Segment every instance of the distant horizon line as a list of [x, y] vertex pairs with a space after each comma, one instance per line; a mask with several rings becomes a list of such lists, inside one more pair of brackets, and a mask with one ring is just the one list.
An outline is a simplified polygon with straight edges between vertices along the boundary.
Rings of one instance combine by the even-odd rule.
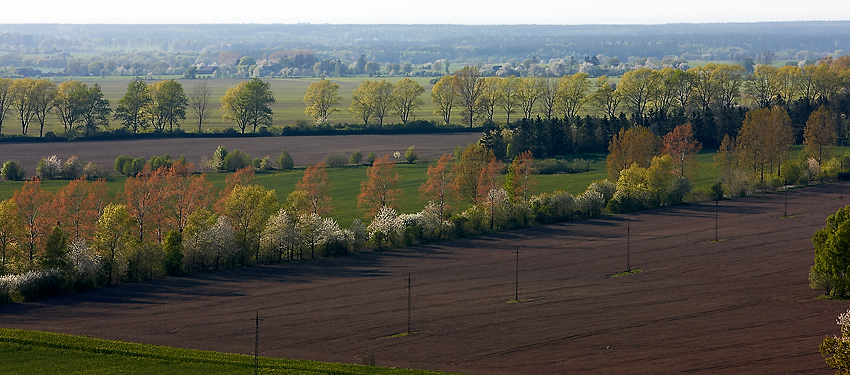
[[234, 22], [230, 23], [218, 22], [176, 23], [119, 23], [99, 22], [77, 23], [39, 22], [32, 22], [12, 23], [0, 22], [0, 26], [11, 25], [77, 25], [81, 26], [90, 25], [129, 26], [162, 26], [166, 25], [187, 26], [230, 25], [252, 25], [265, 26], [281, 25], [292, 26], [303, 25], [326, 26], [653, 26], [676, 25], [712, 25], [733, 24], [737, 25], [756, 24], [801, 23], [835, 23], [850, 22], [850, 18], [841, 20], [788, 20], [766, 21], [722, 21], [688, 22], [640, 23], [588, 23], [580, 24], [532, 23], [329, 23], [298, 22], [294, 23], [270, 23], [248, 22]]

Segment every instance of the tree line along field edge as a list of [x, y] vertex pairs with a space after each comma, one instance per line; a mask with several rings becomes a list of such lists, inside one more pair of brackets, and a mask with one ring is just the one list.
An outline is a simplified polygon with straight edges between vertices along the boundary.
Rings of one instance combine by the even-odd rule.
[[[344, 168], [327, 168], [330, 185], [328, 192], [333, 209], [329, 214], [343, 225], [349, 225], [354, 219], [363, 217], [363, 213], [357, 208], [357, 196], [360, 192], [361, 182], [366, 179], [367, 166], [349, 166]], [[607, 177], [604, 158], [597, 155], [584, 155], [595, 158], [592, 171], [574, 174], [535, 175], [537, 182], [536, 193], [563, 190], [575, 195], [582, 193], [590, 183]], [[419, 187], [425, 182], [427, 169], [430, 161], [422, 160], [412, 164], [399, 163], [395, 169], [400, 176], [399, 186], [403, 191], [399, 212], [417, 212], [428, 203], [420, 198]], [[287, 197], [296, 187], [296, 183], [302, 179], [303, 170], [271, 171], [256, 173], [253, 182], [268, 189], [274, 189], [280, 204], [284, 203]], [[126, 177], [113, 173], [106, 179], [109, 199], [118, 201], [123, 191]], [[22, 181], [0, 181], [0, 200], [8, 199], [24, 185]], [[219, 191], [225, 187], [228, 173], [206, 173], [207, 180]], [[41, 185], [46, 191], [55, 192], [67, 184], [68, 180], [44, 180]], [[464, 210], [468, 206], [461, 203], [455, 210]]]
[[[401, 79], [408, 78], [415, 81], [426, 90], [421, 96], [422, 106], [414, 111], [411, 120], [425, 120], [441, 124], [442, 120], [439, 114], [434, 113], [437, 107], [430, 99], [432, 77], [332, 77], [326, 79], [339, 85], [340, 103], [335, 107], [340, 110], [330, 114], [328, 124], [359, 124], [363, 122], [349, 113], [348, 109], [352, 101], [352, 92], [365, 80], [376, 81], [385, 80], [392, 84]], [[302, 121], [313, 124], [305, 113], [305, 106], [303, 99], [309, 85], [321, 79], [313, 77], [301, 78], [263, 78], [263, 81], [268, 82], [276, 100], [270, 106], [273, 112], [274, 126], [280, 127], [295, 126]], [[224, 112], [221, 108], [219, 100], [227, 90], [248, 78], [187, 79], [180, 76], [157, 76], [145, 80], [148, 84], [159, 81], [173, 79], [182, 85], [186, 92], [190, 92], [194, 85], [206, 82], [211, 92], [211, 108], [207, 116], [203, 131], [218, 131], [237, 127], [235, 122], [223, 119]], [[59, 80], [55, 80], [57, 84], [65, 80], [75, 80], [87, 85], [98, 84], [113, 110], [117, 107], [119, 100], [125, 95], [129, 83], [141, 77], [119, 76], [99, 77], [75, 76]], [[20, 123], [10, 111], [3, 123], [2, 135], [14, 135], [20, 133]], [[61, 133], [64, 129], [55, 114], [49, 114], [45, 123], [45, 132]], [[197, 131], [197, 124], [193, 114], [187, 113], [186, 119], [179, 123], [180, 129], [191, 132]], [[494, 121], [505, 122], [508, 116], [502, 111], [495, 111]], [[109, 129], [116, 129], [123, 126], [119, 121], [110, 117]], [[452, 115], [453, 123], [461, 123], [459, 107], [457, 113]], [[588, 105], [583, 112], [592, 115], [599, 113]], [[398, 118], [393, 115], [387, 118], [387, 123], [398, 123]], [[610, 77], [609, 81], [615, 84], [619, 83], [620, 77]]]
[[[327, 168], [330, 185], [328, 192], [333, 209], [329, 215], [345, 226], [349, 225], [354, 219], [363, 218], [363, 213], [357, 208], [357, 196], [360, 192], [361, 184], [366, 178], [367, 165]], [[535, 194], [562, 190], [574, 195], [582, 194], [592, 182], [608, 178], [604, 154], [588, 154], [575, 156], [592, 161], [592, 170], [587, 172], [568, 174], [533, 175], [536, 182]], [[427, 168], [433, 161], [421, 160], [413, 164], [398, 163], [395, 169], [400, 175], [399, 186], [403, 193], [400, 203], [400, 212], [417, 212], [428, 203], [420, 198], [419, 186], [425, 183]], [[275, 190], [279, 203], [284, 204], [289, 193], [295, 190], [296, 184], [303, 176], [303, 168], [290, 171], [272, 171], [258, 172], [253, 179], [254, 183], [269, 189]], [[693, 156], [698, 166], [695, 178], [692, 182], [695, 189], [706, 189], [718, 180], [718, 173], [714, 163], [715, 150], [704, 150]], [[118, 200], [123, 192], [126, 177], [113, 173], [106, 179], [110, 200]], [[24, 182], [12, 181], [0, 181], [0, 200], [11, 198], [14, 192], [22, 187]], [[229, 173], [207, 173], [206, 178], [218, 192], [225, 187], [225, 180]], [[46, 191], [54, 192], [68, 184], [68, 180], [44, 180], [41, 185]], [[794, 161], [802, 150], [795, 145], [789, 158]], [[850, 152], [850, 147], [836, 147], [835, 154]], [[457, 212], [467, 208], [468, 204], [457, 203], [453, 208]]]

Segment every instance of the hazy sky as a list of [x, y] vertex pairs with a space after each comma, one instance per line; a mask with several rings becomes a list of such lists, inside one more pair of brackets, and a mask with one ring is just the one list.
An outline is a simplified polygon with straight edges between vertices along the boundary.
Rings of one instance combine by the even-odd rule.
[[109, 0], [43, 0], [32, 3], [25, 1], [8, 1], [0, 12], [0, 23], [248, 23], [338, 23], [503, 24], [649, 24], [666, 23], [784, 21], [805, 20], [850, 20], [850, 5], [847, 0], [798, 1], [779, 0], [682, 0], [678, 1], [660, 0], [556, 0], [525, 1], [521, 0], [435, 0], [413, 1], [389, 0], [255, 0], [251, 1], [217, 0], [198, 1], [188, 0], [147, 0], [136, 2]]

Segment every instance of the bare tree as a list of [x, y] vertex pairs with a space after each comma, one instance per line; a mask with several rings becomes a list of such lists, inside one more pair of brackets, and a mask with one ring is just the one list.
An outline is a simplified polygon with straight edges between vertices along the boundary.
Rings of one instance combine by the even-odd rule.
[[198, 128], [198, 132], [202, 132], [202, 127], [207, 120], [210, 109], [210, 99], [212, 95], [211, 91], [206, 80], [194, 85], [188, 96], [189, 100], [189, 106], [197, 118]]

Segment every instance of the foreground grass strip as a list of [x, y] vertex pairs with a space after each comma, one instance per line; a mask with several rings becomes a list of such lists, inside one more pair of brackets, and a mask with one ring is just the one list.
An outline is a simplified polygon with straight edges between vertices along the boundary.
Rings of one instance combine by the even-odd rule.
[[616, 278], [629, 275], [639, 273], [644, 271], [640, 269], [634, 269], [632, 270], [623, 272], [615, 274], [610, 275], [609, 277], [612, 278]]
[[[42, 374], [51, 373], [74, 374], [158, 374], [169, 373], [192, 374], [229, 374], [250, 373], [254, 365], [254, 356], [122, 342], [46, 332], [0, 328], [0, 374]], [[418, 370], [385, 368], [368, 366], [261, 357], [258, 361], [262, 374], [365, 374], [420, 375], [445, 373]]]

